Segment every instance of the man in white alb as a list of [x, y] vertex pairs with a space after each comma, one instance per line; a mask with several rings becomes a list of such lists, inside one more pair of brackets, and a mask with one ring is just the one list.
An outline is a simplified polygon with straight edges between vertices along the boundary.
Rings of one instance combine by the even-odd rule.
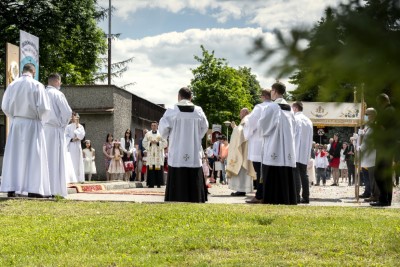
[[272, 85], [271, 92], [271, 98], [274, 102], [265, 107], [262, 111], [258, 124], [263, 137], [262, 174], [264, 194], [263, 199], [263, 203], [270, 204], [297, 204], [296, 193], [296, 189], [294, 175], [294, 169], [296, 165], [295, 140], [294, 141], [295, 124], [294, 115], [291, 108], [283, 98], [286, 88], [283, 83], [277, 82]]
[[159, 131], [164, 138], [169, 138], [168, 161], [168, 174], [167, 185], [165, 195], [165, 201], [193, 202], [202, 203], [208, 200], [205, 191], [205, 182], [202, 167], [202, 157], [203, 151], [201, 141], [208, 129], [208, 121], [201, 107], [195, 105], [191, 102], [192, 96], [192, 91], [188, 88], [184, 87], [179, 90], [178, 97], [178, 102], [173, 108], [169, 108], [164, 114], [160, 121]]
[[4, 192], [8, 192], [8, 197], [15, 197], [16, 193], [21, 194], [27, 194], [31, 197], [46, 197], [51, 195], [47, 158], [45, 137], [42, 122], [42, 120], [50, 110], [50, 104], [48, 96], [43, 85], [34, 79], [36, 70], [34, 64], [28, 63], [23, 67], [22, 76], [10, 84], [5, 91], [2, 102], [2, 110], [10, 119], [10, 128], [8, 137], [5, 148], [2, 173], [2, 181], [0, 191]]
[[61, 78], [59, 74], [54, 73], [49, 75], [48, 80], [48, 85], [46, 88], [49, 98], [51, 106], [51, 110], [44, 120], [44, 127], [46, 139], [47, 152], [49, 165], [49, 175], [52, 195], [54, 196], [58, 195], [63, 197], [67, 197], [66, 162], [66, 156], [67, 154], [65, 140], [65, 129], [72, 115], [72, 111], [64, 95], [60, 90], [61, 82]]
[[[292, 104], [292, 109], [295, 115], [295, 139], [296, 157], [296, 161], [295, 178], [296, 182], [297, 202], [307, 204], [309, 203], [309, 198], [310, 194], [309, 189], [309, 179], [307, 173], [307, 165], [310, 159], [313, 140], [313, 125], [310, 119], [304, 115], [303, 110], [303, 105], [301, 101], [297, 101]], [[302, 197], [300, 200], [300, 191], [302, 191]]]
[[262, 102], [259, 104], [257, 104], [247, 118], [248, 122], [244, 126], [243, 131], [245, 140], [248, 140], [248, 158], [253, 164], [254, 169], [256, 173], [256, 179], [253, 187], [257, 190], [255, 196], [250, 200], [246, 201], [247, 203], [254, 204], [262, 202], [263, 194], [263, 186], [261, 182], [260, 184], [262, 154], [263, 140], [260, 130], [257, 125], [261, 115], [261, 111], [267, 106], [271, 103], [271, 89], [263, 89], [260, 97]]

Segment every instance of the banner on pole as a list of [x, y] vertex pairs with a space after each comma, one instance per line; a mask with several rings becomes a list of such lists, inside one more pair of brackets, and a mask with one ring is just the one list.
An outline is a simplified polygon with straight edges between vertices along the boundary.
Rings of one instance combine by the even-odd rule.
[[353, 127], [360, 126], [361, 120], [361, 103], [348, 103], [326, 102], [302, 102], [303, 106], [303, 114], [306, 116], [312, 121], [314, 126], [324, 126], [345, 127]]
[[39, 78], [39, 38], [35, 36], [24, 31], [20, 30], [20, 74], [22, 74], [22, 70], [24, 65], [28, 63], [31, 63], [35, 65], [36, 71], [34, 79], [38, 80]]
[[19, 68], [19, 47], [15, 45], [8, 43], [6, 43], [6, 88], [12, 82], [19, 77], [20, 73]]

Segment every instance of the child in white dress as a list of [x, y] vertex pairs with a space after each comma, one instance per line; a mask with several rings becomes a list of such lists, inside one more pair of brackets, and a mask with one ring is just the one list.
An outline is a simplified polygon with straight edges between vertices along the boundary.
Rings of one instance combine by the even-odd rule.
[[125, 172], [124, 165], [122, 160], [123, 154], [123, 152], [120, 146], [120, 142], [115, 140], [113, 143], [113, 147], [110, 154], [111, 160], [108, 172], [110, 173], [112, 180], [119, 180], [119, 179]]
[[95, 149], [91, 147], [91, 143], [90, 140], [86, 140], [85, 142], [86, 148], [82, 150], [83, 154], [84, 167], [85, 175], [89, 176], [88, 177], [88, 181], [91, 181], [92, 175], [97, 173], [95, 163]]

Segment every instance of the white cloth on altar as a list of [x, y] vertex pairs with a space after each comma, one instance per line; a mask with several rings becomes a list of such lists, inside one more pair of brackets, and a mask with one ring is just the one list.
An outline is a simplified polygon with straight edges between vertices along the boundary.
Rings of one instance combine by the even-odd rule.
[[65, 129], [72, 115], [72, 111], [63, 93], [54, 87], [49, 85], [46, 89], [50, 100], [51, 110], [46, 116], [44, 120], [44, 129], [46, 138], [46, 142], [48, 161], [50, 182], [52, 194], [53, 195], [67, 196], [67, 182], [66, 155], [67, 157], [65, 139]]
[[[165, 156], [164, 150], [167, 146], [167, 142], [165, 138], [162, 137], [159, 131], [155, 133], [151, 132], [153, 131], [148, 131], [143, 139], [143, 146], [147, 152], [147, 158], [146, 165], [149, 166], [162, 167], [164, 166], [164, 162]], [[156, 140], [157, 144], [151, 142]]]
[[313, 125], [310, 119], [305, 116], [303, 112], [296, 112], [294, 116], [295, 120], [295, 135], [296, 157], [296, 161], [302, 164], [307, 165], [311, 156], [311, 152], [313, 139]]
[[[168, 161], [168, 165], [174, 167], [180, 167], [197, 168], [202, 166], [202, 155], [203, 151], [201, 141], [208, 129], [208, 121], [201, 107], [193, 105], [189, 100], [182, 100], [171, 108], [167, 109], [160, 121], [159, 130], [164, 139], [169, 138]], [[193, 112], [181, 112], [178, 106], [190, 106], [194, 106]], [[193, 140], [193, 142], [189, 142], [186, 140]]]
[[0, 191], [7, 192], [14, 191], [19, 194], [34, 193], [46, 196], [51, 195], [46, 147], [46, 143], [42, 120], [50, 110], [50, 104], [48, 96], [43, 85], [32, 78], [31, 74], [22, 74], [24, 75], [17, 79], [8, 86], [3, 96], [2, 103], [2, 110], [10, 119], [10, 126], [9, 133], [5, 148], [2, 171], [2, 181]]
[[262, 164], [270, 166], [277, 166], [296, 167], [295, 141], [294, 137], [295, 127], [295, 121], [293, 112], [291, 111], [282, 110], [278, 104], [283, 104], [288, 105], [285, 99], [279, 98], [265, 107], [262, 111], [258, 122], [258, 126], [264, 139], [263, 142], [263, 149]]
[[264, 101], [264, 102], [256, 105], [252, 111], [248, 116], [248, 123], [245, 124], [243, 130], [245, 140], [248, 140], [248, 159], [254, 162], [261, 162], [262, 146], [263, 136], [262, 138], [260, 130], [258, 127], [258, 122], [260, 118], [262, 110], [268, 105], [273, 102], [268, 101]]
[[240, 124], [233, 129], [229, 146], [228, 153], [226, 171], [227, 176], [230, 180], [229, 181], [229, 189], [234, 190], [240, 192], [244, 192], [248, 193], [252, 192], [253, 188], [253, 180], [257, 177], [252, 163], [248, 158], [248, 141], [245, 140], [243, 132], [244, 125], [248, 122], [248, 115], [242, 119]]
[[[66, 128], [66, 139], [68, 143], [67, 145], [71, 160], [76, 180], [71, 180], [66, 182], [72, 183], [83, 182], [85, 181], [84, 170], [83, 158], [81, 142], [85, 136], [85, 130], [81, 124], [77, 127], [75, 123], [70, 123]], [[78, 138], [78, 141], [70, 141], [74, 138]], [[69, 180], [70, 179], [75, 177], [68, 176]]]

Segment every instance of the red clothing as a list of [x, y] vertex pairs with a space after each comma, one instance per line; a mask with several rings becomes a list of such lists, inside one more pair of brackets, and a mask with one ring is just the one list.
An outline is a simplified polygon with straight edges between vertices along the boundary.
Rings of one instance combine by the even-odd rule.
[[[340, 161], [340, 157], [335, 158], [335, 157], [331, 159], [330, 162], [329, 166], [333, 168], [339, 168]], [[333, 141], [332, 146], [335, 151], [337, 144], [338, 146], [338, 142], [334, 142]]]

